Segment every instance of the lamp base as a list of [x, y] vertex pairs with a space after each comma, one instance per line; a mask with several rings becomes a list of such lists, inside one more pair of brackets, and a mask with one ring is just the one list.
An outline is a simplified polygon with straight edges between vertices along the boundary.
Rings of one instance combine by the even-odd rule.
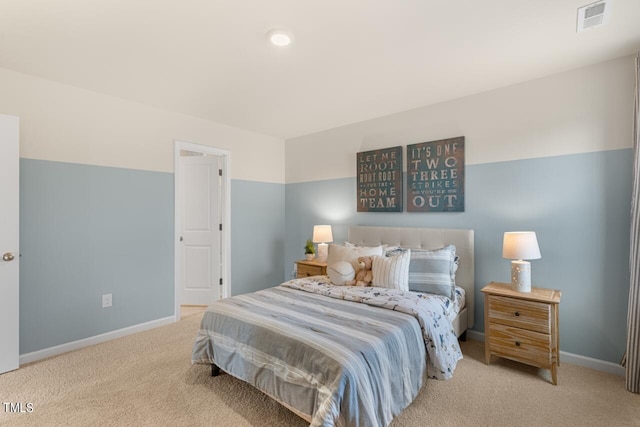
[[328, 255], [328, 244], [326, 243], [319, 243], [318, 246], [318, 252], [317, 261], [323, 263], [327, 261]]
[[527, 293], [531, 292], [531, 269], [530, 262], [521, 260], [513, 260], [511, 263], [511, 281], [513, 290], [518, 292]]

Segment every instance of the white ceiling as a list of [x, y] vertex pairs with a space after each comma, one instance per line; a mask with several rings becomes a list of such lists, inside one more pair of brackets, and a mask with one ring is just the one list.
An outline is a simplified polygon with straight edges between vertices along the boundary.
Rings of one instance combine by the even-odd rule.
[[[468, 95], [631, 54], [640, 48], [640, 0], [613, 0], [612, 18], [607, 26], [576, 34], [576, 9], [591, 0], [111, 0], [0, 0], [0, 67], [270, 135], [286, 139]], [[294, 33], [295, 42], [286, 49], [269, 45], [266, 32], [278, 26]]]

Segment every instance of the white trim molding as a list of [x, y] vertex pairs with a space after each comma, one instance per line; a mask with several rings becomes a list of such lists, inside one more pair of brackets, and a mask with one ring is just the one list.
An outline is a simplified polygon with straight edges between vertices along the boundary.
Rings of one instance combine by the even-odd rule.
[[158, 327], [170, 324], [175, 322], [174, 316], [167, 317], [135, 325], [109, 332], [86, 338], [28, 353], [20, 355], [19, 359], [20, 365], [40, 360], [57, 355], [119, 338]]
[[[561, 362], [565, 362], [576, 365], [620, 376], [625, 376], [625, 368], [620, 365], [610, 362], [576, 354], [563, 351], [560, 351], [561, 358]], [[484, 342], [485, 338], [485, 333], [473, 330], [467, 330], [467, 337], [477, 341]]]

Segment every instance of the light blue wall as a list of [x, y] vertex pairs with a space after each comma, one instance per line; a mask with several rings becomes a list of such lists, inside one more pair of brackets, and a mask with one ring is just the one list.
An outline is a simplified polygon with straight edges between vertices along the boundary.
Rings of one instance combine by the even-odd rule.
[[[173, 315], [174, 273], [173, 234], [173, 174], [35, 160], [21, 159], [20, 184], [20, 350], [23, 354], [145, 322]], [[101, 294], [113, 293], [113, 307], [106, 309], [101, 308]]]
[[[174, 174], [36, 160], [21, 159], [20, 184], [20, 236], [21, 242], [20, 277], [20, 354], [27, 353], [174, 315]], [[232, 295], [265, 288], [280, 283], [283, 275], [284, 251], [284, 185], [232, 180], [231, 208], [232, 246]], [[113, 293], [113, 307], [106, 309], [101, 308], [101, 294]]]
[[[345, 240], [348, 224], [472, 228], [476, 229], [476, 330], [483, 331], [481, 287], [490, 280], [509, 281], [509, 261], [501, 258], [501, 240], [503, 231], [529, 229], [537, 231], [543, 258], [532, 262], [534, 285], [562, 289], [561, 322], [561, 350], [618, 363], [624, 350], [628, 288], [628, 240], [630, 196], [631, 149], [467, 166], [466, 212], [432, 214], [410, 213], [356, 213], [355, 178], [284, 185], [232, 180], [232, 291], [234, 295], [266, 288], [290, 277], [294, 261], [303, 258], [302, 248], [315, 223], [332, 223], [336, 242]], [[22, 354], [173, 315], [173, 174], [21, 159], [21, 264], [20, 297]], [[115, 305], [110, 309], [101, 309], [100, 295], [113, 292]]]
[[286, 184], [286, 224], [285, 277], [289, 277], [292, 263], [303, 257], [302, 246], [311, 233], [314, 224], [327, 223], [333, 225], [334, 241], [346, 241], [348, 225], [466, 228], [475, 228], [476, 315], [474, 330], [483, 331], [483, 302], [480, 289], [490, 281], [509, 281], [510, 261], [501, 258], [502, 235], [504, 231], [536, 230], [543, 259], [532, 261], [532, 278], [534, 286], [560, 289], [563, 293], [560, 311], [561, 350], [618, 363], [625, 349], [626, 322], [629, 276], [628, 272], [631, 177], [631, 149], [466, 166], [466, 208], [464, 213], [356, 213], [356, 180], [352, 178], [290, 184]]
[[261, 183], [252, 181], [232, 180], [231, 199], [232, 210], [231, 227], [232, 245], [231, 252], [232, 274], [232, 294], [236, 295], [276, 286], [282, 282], [285, 244], [284, 238], [285, 222], [284, 208], [285, 204], [285, 184]]

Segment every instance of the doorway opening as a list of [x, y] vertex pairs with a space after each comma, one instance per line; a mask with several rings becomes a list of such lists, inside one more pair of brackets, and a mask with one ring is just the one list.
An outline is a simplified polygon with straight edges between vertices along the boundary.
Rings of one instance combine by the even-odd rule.
[[182, 141], [175, 141], [174, 161], [175, 209], [175, 320], [181, 320], [181, 306], [207, 306], [216, 300], [230, 296], [230, 151]]

